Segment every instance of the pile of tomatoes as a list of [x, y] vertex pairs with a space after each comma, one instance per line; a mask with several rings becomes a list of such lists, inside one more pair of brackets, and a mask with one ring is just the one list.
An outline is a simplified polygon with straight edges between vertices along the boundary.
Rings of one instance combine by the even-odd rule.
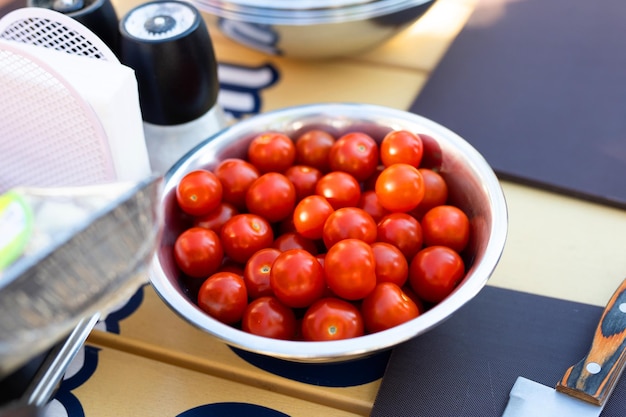
[[254, 137], [248, 146], [246, 159], [231, 158], [222, 161], [212, 170], [199, 169], [186, 174], [177, 185], [176, 196], [180, 209], [190, 217], [192, 224], [177, 237], [174, 246], [174, 258], [199, 307], [217, 320], [257, 335], [279, 339], [323, 341], [350, 338], [381, 331], [413, 319], [448, 296], [465, 276], [465, 264], [461, 255], [468, 245], [470, 234], [469, 219], [463, 211], [448, 202], [448, 186], [435, 164], [425, 162], [436, 157], [427, 145], [434, 142], [430, 137], [402, 130], [391, 131], [379, 143], [364, 132], [349, 132], [338, 138], [322, 130], [311, 130], [293, 139], [279, 132], [267, 132]]

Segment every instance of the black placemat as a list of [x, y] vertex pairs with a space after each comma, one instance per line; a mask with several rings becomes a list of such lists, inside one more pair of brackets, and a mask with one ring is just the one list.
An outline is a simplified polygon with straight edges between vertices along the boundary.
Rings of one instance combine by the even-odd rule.
[[515, 180], [620, 207], [626, 207], [626, 68], [626, 5], [623, 0], [480, 0], [467, 24], [457, 37], [411, 108], [413, 112], [426, 116], [450, 128], [465, 138], [481, 152], [501, 178]]
[[[401, 345], [393, 350], [372, 411], [371, 417], [393, 416], [438, 417], [500, 417], [505, 409], [511, 389], [518, 375], [554, 387], [567, 368], [581, 360], [587, 352], [603, 309], [599, 307], [488, 286], [473, 300], [459, 310], [447, 321], [429, 332]], [[601, 417], [623, 417], [626, 413], [626, 378], [621, 379], [603, 411]]]

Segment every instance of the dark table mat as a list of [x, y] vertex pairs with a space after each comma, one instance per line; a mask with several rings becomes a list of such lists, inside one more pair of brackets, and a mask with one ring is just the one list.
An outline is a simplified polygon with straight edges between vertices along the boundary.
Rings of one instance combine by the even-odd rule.
[[[481, 291], [477, 297], [459, 310], [448, 320], [429, 332], [403, 344], [393, 350], [370, 416], [461, 417], [500, 417], [506, 407], [511, 389], [518, 375], [554, 387], [567, 368], [581, 360], [587, 352], [602, 311], [600, 307], [487, 286]], [[601, 417], [623, 417], [626, 413], [626, 378], [622, 378], [603, 410]]]
[[626, 58], [626, 2], [622, 0], [479, 0], [476, 9], [413, 104], [411, 110], [447, 126], [473, 144], [485, 157], [500, 177], [619, 207], [626, 208]]

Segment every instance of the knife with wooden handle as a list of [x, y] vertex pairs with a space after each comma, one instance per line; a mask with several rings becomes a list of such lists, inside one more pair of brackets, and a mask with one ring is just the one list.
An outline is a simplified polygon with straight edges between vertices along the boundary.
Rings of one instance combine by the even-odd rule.
[[619, 379], [626, 364], [626, 280], [624, 280], [613, 295], [605, 308], [595, 332], [589, 352], [582, 360], [568, 369], [554, 389], [522, 377], [518, 377], [511, 391], [507, 407], [502, 417], [574, 417], [598, 417]]

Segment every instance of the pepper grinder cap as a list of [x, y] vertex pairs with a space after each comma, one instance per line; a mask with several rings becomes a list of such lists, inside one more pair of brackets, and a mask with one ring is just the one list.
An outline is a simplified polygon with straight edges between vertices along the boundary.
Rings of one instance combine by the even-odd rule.
[[212, 43], [205, 23], [197, 9], [189, 3], [175, 0], [165, 0], [146, 3], [131, 10], [124, 16], [119, 25], [121, 34], [120, 55], [121, 62], [135, 70], [138, 83], [140, 102], [144, 121], [158, 125], [176, 125], [194, 120], [208, 112], [217, 102], [219, 87], [216, 61]]

